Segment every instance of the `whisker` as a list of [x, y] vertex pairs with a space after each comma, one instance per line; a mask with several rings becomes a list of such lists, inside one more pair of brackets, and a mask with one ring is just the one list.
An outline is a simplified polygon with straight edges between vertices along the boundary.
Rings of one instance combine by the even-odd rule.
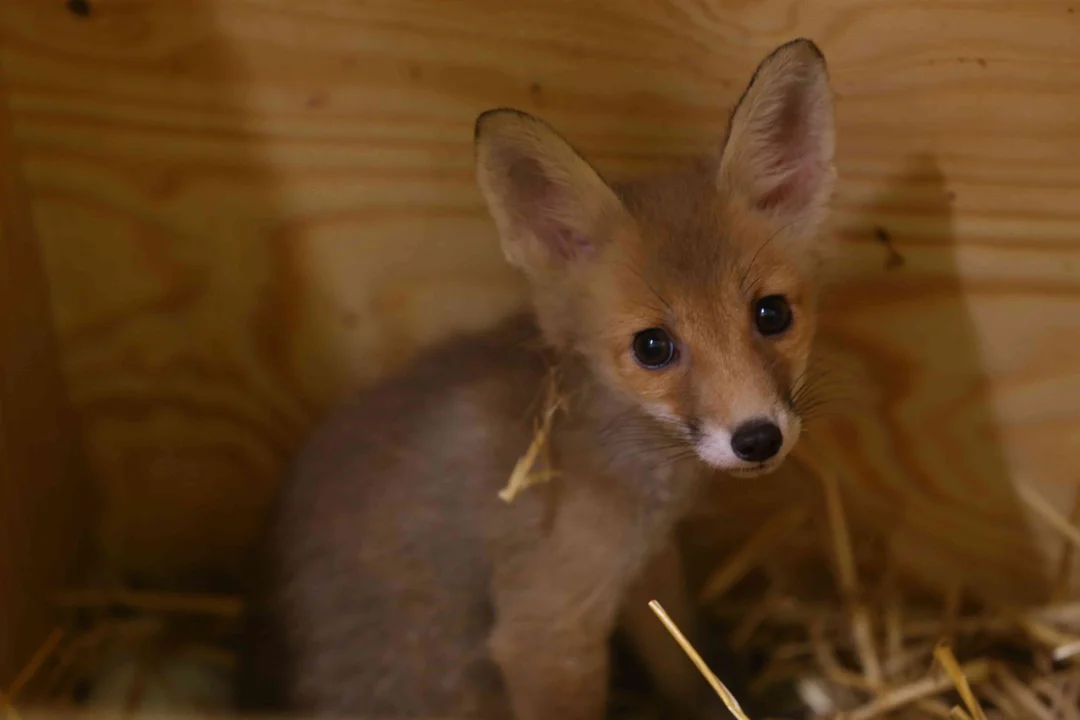
[[740, 286], [744, 293], [749, 289], [746, 284], [746, 280], [754, 266], [761, 252], [777, 237], [783, 232], [792, 227], [796, 223], [792, 222], [778, 228], [769, 238], [765, 240], [752, 257], [749, 263], [742, 274], [740, 281]]
[[671, 315], [675, 315], [674, 307], [654, 288], [641, 271], [628, 261], [624, 261], [623, 265], [631, 271], [646, 287], [665, 307]]

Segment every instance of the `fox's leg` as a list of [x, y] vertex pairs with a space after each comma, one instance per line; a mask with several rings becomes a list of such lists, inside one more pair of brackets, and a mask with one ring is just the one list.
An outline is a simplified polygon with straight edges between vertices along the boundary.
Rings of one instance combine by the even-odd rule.
[[505, 612], [505, 608], [499, 608], [501, 615], [491, 639], [492, 653], [502, 672], [515, 720], [603, 720], [607, 709], [609, 673], [609, 648], [607, 639], [584, 625], [563, 622], [556, 628], [533, 612]]
[[686, 583], [681, 557], [674, 542], [668, 542], [646, 567], [625, 598], [620, 618], [620, 629], [632, 645], [636, 654], [649, 672], [657, 689], [680, 715], [697, 717], [706, 686], [699, 673], [648, 605], [650, 600], [657, 600], [683, 633], [693, 642], [696, 634], [695, 616]]
[[634, 541], [631, 516], [600, 489], [602, 484], [573, 479], [562, 484], [557, 509], [546, 531], [497, 555], [493, 583], [495, 624], [488, 642], [491, 654], [501, 671], [515, 720], [602, 720], [606, 714], [610, 676], [610, 645], [629, 578], [628, 568], [636, 574], [637, 564], [626, 554], [641, 544]]

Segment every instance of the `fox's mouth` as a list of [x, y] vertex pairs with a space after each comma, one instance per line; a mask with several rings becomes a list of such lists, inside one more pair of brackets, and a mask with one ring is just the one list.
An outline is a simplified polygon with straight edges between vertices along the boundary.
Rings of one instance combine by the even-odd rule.
[[784, 456], [778, 456], [770, 460], [762, 463], [740, 467], [720, 468], [721, 471], [734, 477], [745, 478], [750, 478], [757, 477], [769, 474], [776, 470], [784, 461]]
[[784, 462], [788, 454], [787, 448], [767, 460], [760, 462], [747, 462], [732, 458], [725, 458], [720, 462], [716, 462], [717, 458], [708, 456], [707, 452], [703, 452], [698, 448], [694, 448], [700, 462], [711, 468], [733, 477], [744, 478], [752, 478], [767, 475], [778, 469]]

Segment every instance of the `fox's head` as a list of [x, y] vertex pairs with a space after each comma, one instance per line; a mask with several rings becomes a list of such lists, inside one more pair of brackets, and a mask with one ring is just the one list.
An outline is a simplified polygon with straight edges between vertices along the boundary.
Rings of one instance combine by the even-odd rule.
[[478, 180], [508, 259], [529, 277], [539, 324], [547, 340], [563, 350], [581, 354], [604, 381], [691, 445], [704, 463], [741, 475], [773, 470], [796, 442], [802, 426], [796, 399], [814, 336], [816, 286], [827, 243], [822, 227], [835, 181], [833, 107], [825, 60], [812, 41], [797, 40], [779, 47], [761, 63], [732, 114], [721, 150], [678, 173], [612, 187], [563, 139], [545, 123], [514, 110], [492, 110], [480, 116], [476, 126]]

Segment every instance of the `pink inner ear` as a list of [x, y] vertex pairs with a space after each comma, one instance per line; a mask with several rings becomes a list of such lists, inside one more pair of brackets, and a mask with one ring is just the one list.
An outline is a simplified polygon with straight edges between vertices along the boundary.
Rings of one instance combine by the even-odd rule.
[[591, 252], [595, 247], [587, 236], [577, 230], [565, 219], [573, 202], [567, 197], [571, 190], [554, 182], [535, 158], [508, 151], [505, 160], [514, 213], [553, 256], [566, 260]]
[[789, 88], [777, 112], [767, 120], [768, 126], [764, 129], [767, 164], [764, 175], [769, 180], [766, 191], [757, 200], [758, 207], [767, 210], [790, 205], [801, 206], [811, 200], [820, 181], [820, 171], [818, 153], [818, 130], [815, 126], [812, 103], [804, 87], [797, 85]]
[[783, 179], [771, 189], [758, 198], [756, 204], [760, 210], [770, 210], [782, 207], [802, 207], [810, 201], [816, 189], [819, 179], [819, 173], [812, 163], [799, 166], [790, 167], [784, 172]]

